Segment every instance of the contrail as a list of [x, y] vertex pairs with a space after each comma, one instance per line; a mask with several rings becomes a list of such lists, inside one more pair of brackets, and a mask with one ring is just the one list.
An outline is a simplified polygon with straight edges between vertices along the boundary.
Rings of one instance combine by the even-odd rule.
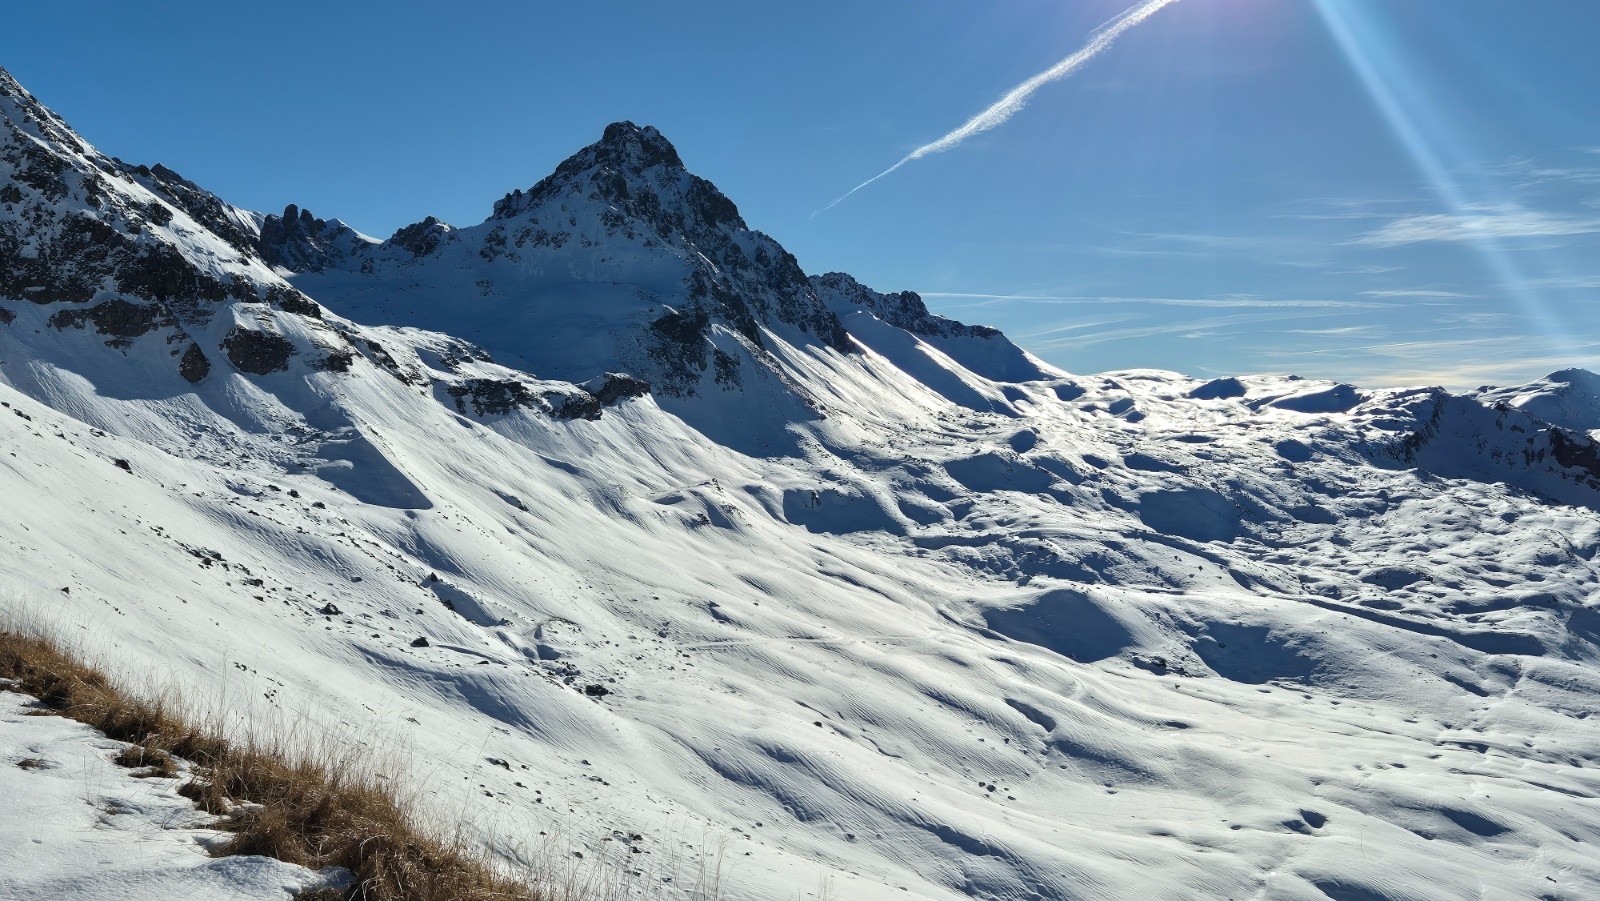
[[816, 212], [813, 217], [829, 210], [864, 188], [896, 171], [912, 161], [953, 148], [973, 136], [1000, 126], [1024, 108], [1031, 96], [1045, 85], [1067, 77], [1111, 46], [1121, 35], [1177, 0], [1147, 0], [1118, 16], [1096, 30], [1088, 43], [1075, 53], [1014, 88], [992, 105], [952, 132], [915, 150], [881, 173], [855, 187]]

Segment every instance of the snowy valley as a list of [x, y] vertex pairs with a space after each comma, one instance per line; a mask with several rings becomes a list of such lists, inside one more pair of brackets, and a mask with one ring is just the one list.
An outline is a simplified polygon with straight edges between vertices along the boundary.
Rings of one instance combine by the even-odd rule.
[[1279, 375], [1200, 380], [1156, 369], [1073, 375], [1039, 361], [995, 330], [935, 316], [915, 293], [881, 294], [842, 274], [809, 275], [652, 129], [619, 122], [541, 181], [502, 197], [484, 222], [459, 228], [428, 218], [381, 241], [294, 207], [270, 216], [239, 209], [171, 171], [103, 156], [0, 69], [0, 593], [129, 670], [180, 683], [241, 719], [281, 717], [404, 756], [429, 803], [509, 855], [581, 854], [650, 897], [757, 899], [1586, 898], [1600, 894], [1600, 567], [1600, 376], [1570, 369], [1533, 384], [1458, 394], [1435, 388], [1373, 390]]

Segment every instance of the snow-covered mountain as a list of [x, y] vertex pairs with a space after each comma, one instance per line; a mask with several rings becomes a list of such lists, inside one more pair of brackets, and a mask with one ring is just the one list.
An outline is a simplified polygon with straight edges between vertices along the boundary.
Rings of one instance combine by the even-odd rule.
[[621, 123], [473, 227], [424, 220], [381, 242], [291, 206], [282, 216], [243, 212], [170, 171], [102, 156], [0, 71], [0, 541], [0, 586], [125, 664], [169, 675], [237, 711], [300, 716], [349, 740], [408, 749], [420, 790], [504, 849], [570, 845], [646, 888], [697, 897], [715, 880], [726, 898], [1583, 898], [1600, 892], [1591, 844], [1600, 839], [1600, 452], [1583, 425], [1515, 395], [1377, 390], [1272, 376], [1201, 380], [1147, 369], [1076, 377], [1038, 362], [994, 330], [938, 318], [913, 294], [880, 294], [841, 274], [809, 276], [651, 129]]
[[1477, 395], [1480, 400], [1491, 405], [1502, 404], [1522, 410], [1552, 424], [1571, 431], [1593, 434], [1600, 431], [1600, 375], [1582, 369], [1568, 369], [1553, 373], [1545, 378], [1522, 386], [1482, 389]]

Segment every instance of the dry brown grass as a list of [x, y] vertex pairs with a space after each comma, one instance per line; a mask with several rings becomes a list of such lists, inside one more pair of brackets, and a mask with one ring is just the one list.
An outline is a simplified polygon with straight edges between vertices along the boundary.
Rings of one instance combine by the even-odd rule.
[[179, 775], [179, 759], [190, 763], [181, 792], [207, 811], [224, 817], [218, 827], [233, 835], [219, 854], [261, 854], [315, 869], [337, 865], [355, 874], [350, 888], [304, 895], [305, 901], [552, 901], [557, 896], [499, 873], [487, 854], [464, 841], [431, 834], [411, 807], [398, 798], [391, 782], [356, 754], [295, 748], [285, 739], [229, 740], [218, 726], [197, 725], [170, 700], [150, 700], [127, 692], [49, 637], [0, 629], [0, 679], [11, 680], [10, 688], [38, 697], [52, 712], [78, 720], [130, 745], [116, 760], [146, 776]]

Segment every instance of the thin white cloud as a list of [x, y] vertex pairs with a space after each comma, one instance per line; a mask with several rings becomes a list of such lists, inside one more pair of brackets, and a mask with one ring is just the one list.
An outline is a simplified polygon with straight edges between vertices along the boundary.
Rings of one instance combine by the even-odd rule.
[[1260, 355], [1301, 374], [1338, 379], [1371, 388], [1437, 385], [1459, 391], [1492, 384], [1519, 384], [1558, 370], [1571, 367], [1600, 368], [1600, 341], [1582, 341], [1565, 353], [1552, 353], [1547, 340], [1537, 335], [1510, 333], [1488, 336], [1387, 342], [1303, 349], [1258, 348]]
[[1530, 280], [1529, 285], [1536, 287], [1557, 290], [1583, 290], [1600, 289], [1600, 275], [1587, 276], [1551, 277]]
[[1384, 219], [1393, 217], [1396, 213], [1395, 207], [1415, 204], [1421, 199], [1417, 197], [1399, 198], [1345, 198], [1325, 197], [1310, 201], [1313, 211], [1277, 214], [1274, 218], [1307, 221], [1331, 221]]
[[1192, 258], [1199, 259], [1206, 259], [1214, 257], [1215, 253], [1199, 250], [1185, 250], [1166, 248], [1139, 248], [1108, 246], [1089, 246], [1073, 248], [1077, 252], [1094, 255], [1129, 257]]
[[1354, 244], [1378, 247], [1396, 247], [1429, 242], [1447, 242], [1569, 236], [1600, 233], [1600, 220], [1529, 209], [1517, 206], [1505, 206], [1454, 214], [1415, 215], [1397, 220], [1355, 239]]
[[1428, 360], [1419, 365], [1417, 360], [1400, 358], [1386, 364], [1378, 361], [1348, 371], [1349, 379], [1366, 387], [1377, 388], [1394, 388], [1416, 386], [1442, 386], [1455, 391], [1468, 390], [1483, 386], [1514, 385], [1529, 382], [1555, 371], [1573, 367], [1592, 368], [1600, 367], [1600, 357], [1592, 355], [1578, 357], [1542, 355], [1510, 358], [1489, 362], [1451, 362], [1449, 347], [1428, 348], [1438, 359]]
[[1493, 176], [1516, 181], [1519, 187], [1530, 187], [1543, 184], [1584, 185], [1600, 185], [1600, 168], [1585, 166], [1559, 166], [1544, 164], [1531, 158], [1520, 157], [1507, 160], [1486, 169], [1487, 173]]
[[1407, 267], [1399, 266], [1364, 266], [1352, 269], [1330, 271], [1324, 274], [1332, 276], [1360, 276], [1383, 275], [1403, 271]]
[[1518, 326], [1519, 317], [1515, 314], [1502, 310], [1475, 310], [1469, 311], [1435, 314], [1434, 321], [1442, 329], [1474, 329], [1483, 330], [1490, 329], [1507, 331]]
[[1131, 316], [1118, 316], [1107, 319], [1067, 323], [1053, 326], [1023, 334], [1018, 333], [1017, 338], [1033, 343], [1042, 342], [1046, 339], [1057, 339], [1075, 333], [1085, 333], [1108, 326], [1134, 321], [1138, 318]]
[[[1274, 311], [1261, 311], [1214, 316], [1197, 320], [1176, 322], [1170, 321], [1099, 330], [1076, 331], [1055, 337], [1039, 338], [1032, 335], [1021, 335], [1026, 347], [1050, 350], [1071, 348], [1080, 349], [1109, 342], [1139, 340], [1161, 336], [1175, 336], [1186, 339], [1211, 338], [1221, 335], [1248, 334], [1260, 331], [1251, 327], [1267, 322], [1291, 321], [1318, 317], [1323, 314], [1314, 312]], [[1070, 330], [1061, 328], [1053, 328], [1038, 334], [1053, 335]]]
[[1346, 336], [1371, 333], [1377, 330], [1377, 327], [1370, 325], [1359, 325], [1355, 326], [1313, 329], [1284, 329], [1285, 333], [1321, 337]]
[[1224, 255], [1250, 259], [1253, 263], [1314, 269], [1326, 266], [1328, 261], [1308, 258], [1327, 249], [1280, 231], [1267, 234], [1228, 234], [1175, 232], [1119, 231], [1119, 235], [1128, 239], [1127, 243], [1076, 248], [1080, 252], [1114, 256], [1214, 259]]
[[[1344, 355], [1357, 352], [1392, 354], [1398, 356], [1414, 354], [1423, 351], [1431, 351], [1437, 354], [1455, 354], [1481, 357], [1485, 349], [1499, 348], [1506, 340], [1504, 336], [1444, 340], [1424, 340], [1390, 341], [1361, 345], [1345, 345], [1293, 351], [1297, 355], [1315, 356], [1320, 355]], [[1530, 341], [1535, 340], [1530, 336], [1513, 336], [1514, 340]]]
[[1254, 250], [1268, 243], [1281, 243], [1285, 240], [1281, 234], [1268, 237], [1248, 235], [1225, 235], [1208, 233], [1154, 232], [1139, 232], [1125, 231], [1121, 234], [1144, 241], [1155, 242], [1166, 242], [1193, 246], [1213, 251], [1239, 249]]
[[971, 137], [1003, 125], [1024, 108], [1033, 94], [1046, 85], [1070, 76], [1085, 64], [1109, 48], [1124, 33], [1178, 0], [1145, 0], [1099, 28], [1085, 46], [1075, 53], [1014, 88], [993, 104], [950, 133], [918, 148], [881, 173], [857, 186], [818, 211], [825, 212], [857, 192], [915, 160], [956, 147]]
[[1444, 299], [1466, 299], [1475, 296], [1452, 291], [1417, 289], [1406, 289], [1402, 290], [1371, 290], [1360, 292], [1361, 296], [1385, 298]]
[[1227, 296], [1203, 298], [1073, 295], [1012, 294], [953, 292], [921, 292], [920, 297], [945, 301], [943, 306], [958, 307], [986, 306], [1010, 303], [1076, 305], [1147, 305], [1206, 308], [1289, 309], [1382, 309], [1391, 306], [1374, 302], [1332, 299], [1278, 299], [1247, 296]]

